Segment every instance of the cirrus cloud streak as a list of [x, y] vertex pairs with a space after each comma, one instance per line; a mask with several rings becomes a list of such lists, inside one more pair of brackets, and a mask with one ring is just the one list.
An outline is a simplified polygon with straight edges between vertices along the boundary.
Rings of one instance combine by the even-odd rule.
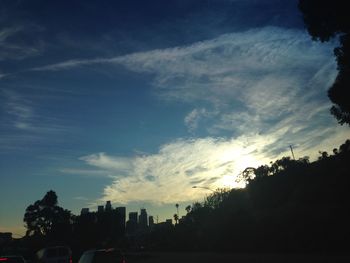
[[187, 46], [137, 53], [111, 58], [100, 58], [89, 60], [73, 60], [38, 68], [34, 70], [56, 70], [71, 69], [78, 66], [92, 66], [98, 64], [114, 64], [123, 66], [136, 73], [150, 74], [155, 93], [161, 100], [186, 102], [194, 108], [184, 119], [184, 123], [193, 136], [196, 130], [205, 130], [208, 135], [201, 138], [178, 139], [161, 146], [157, 153], [131, 157], [116, 157], [101, 153], [89, 155], [81, 158], [86, 164], [110, 171], [114, 177], [112, 183], [105, 187], [102, 199], [122, 203], [137, 201], [160, 203], [169, 203], [196, 200], [202, 193], [192, 190], [192, 185], [201, 185], [212, 188], [229, 186], [237, 187], [233, 180], [245, 167], [263, 164], [289, 153], [289, 145], [293, 144], [298, 158], [308, 155], [315, 159], [318, 150], [330, 150], [344, 141], [348, 135], [347, 130], [336, 125], [336, 121], [329, 115], [330, 104], [325, 92], [336, 76], [336, 67], [332, 53], [334, 43], [323, 44], [312, 41], [306, 32], [298, 30], [268, 27], [223, 35], [217, 38], [192, 44]]

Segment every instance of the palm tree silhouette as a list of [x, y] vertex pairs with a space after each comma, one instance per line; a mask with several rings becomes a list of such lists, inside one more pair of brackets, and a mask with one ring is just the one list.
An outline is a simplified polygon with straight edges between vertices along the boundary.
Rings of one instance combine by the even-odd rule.
[[176, 224], [178, 224], [178, 222], [179, 218], [177, 214], [173, 214], [175, 215], [173, 216]]

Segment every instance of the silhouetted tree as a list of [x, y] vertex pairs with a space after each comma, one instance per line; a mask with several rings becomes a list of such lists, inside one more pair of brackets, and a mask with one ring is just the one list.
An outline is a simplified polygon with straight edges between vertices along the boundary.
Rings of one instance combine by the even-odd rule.
[[270, 171], [269, 172], [269, 167], [266, 165], [261, 165], [263, 166], [259, 166], [258, 168], [254, 170], [255, 178], [255, 179], [259, 180], [261, 178], [268, 176]]
[[37, 200], [35, 203], [28, 206], [25, 212], [24, 219], [25, 225], [27, 229], [26, 236], [31, 236], [36, 235], [48, 237], [51, 235], [53, 237], [58, 238], [66, 233], [66, 231], [70, 228], [72, 217], [70, 211], [64, 209], [58, 206], [57, 196], [54, 191], [50, 190], [41, 200]]
[[179, 204], [176, 203], [175, 206], [177, 210], [177, 215], [179, 215]]
[[179, 220], [178, 214], [174, 214], [173, 216], [175, 221], [175, 224], [178, 224], [178, 220]]
[[338, 154], [332, 156], [322, 152], [323, 158], [313, 162], [309, 162], [309, 158], [305, 157], [295, 160], [288, 157], [283, 157], [267, 165], [260, 166], [256, 169], [249, 166], [245, 175], [249, 182], [244, 189], [219, 189], [207, 196], [203, 202], [194, 203], [191, 210], [189, 209], [184, 219], [173, 228], [173, 232], [168, 232], [171, 241], [168, 245], [170, 249], [222, 250], [241, 253], [259, 252], [268, 253], [304, 253], [328, 251], [338, 253], [346, 252], [350, 234], [350, 217], [347, 212], [350, 201], [348, 190], [350, 186], [348, 163], [350, 156], [350, 139], [339, 147]]
[[336, 148], [333, 149], [333, 153], [334, 155], [338, 154], [338, 149]]
[[188, 205], [188, 207], [187, 205], [185, 209], [187, 213], [190, 213], [191, 209], [191, 205]]
[[255, 177], [255, 173], [256, 169], [253, 167], [247, 167], [236, 177], [235, 181], [238, 182], [238, 183], [244, 181], [242, 182], [248, 183], [254, 179]]
[[219, 208], [223, 201], [227, 198], [229, 194], [229, 190], [227, 189], [222, 188], [220, 189], [215, 190], [215, 192], [206, 197], [205, 201], [204, 202], [204, 207], [211, 208], [209, 209], [214, 209]]
[[328, 153], [325, 151], [321, 152], [323, 151], [319, 151], [320, 157], [318, 159], [320, 160], [325, 159], [329, 157]]
[[350, 140], [346, 140], [346, 142], [344, 144], [340, 145], [339, 150], [340, 153], [345, 153], [350, 151]]
[[334, 49], [334, 55], [336, 56], [338, 68], [338, 74], [335, 81], [328, 91], [328, 95], [330, 99], [334, 104], [331, 109], [331, 113], [337, 118], [338, 122], [342, 125], [346, 123], [350, 125], [350, 47], [350, 14], [347, 0], [299, 0], [299, 8], [302, 12], [304, 21], [308, 31], [314, 40], [327, 41], [336, 36], [340, 35], [340, 46]]

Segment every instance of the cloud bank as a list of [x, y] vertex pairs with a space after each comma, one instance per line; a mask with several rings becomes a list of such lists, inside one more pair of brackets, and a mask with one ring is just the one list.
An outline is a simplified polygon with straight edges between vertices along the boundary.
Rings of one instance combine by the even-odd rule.
[[[218, 187], [239, 187], [234, 181], [236, 171], [243, 170], [248, 163], [259, 164], [263, 159], [254, 147], [247, 145], [245, 138], [227, 140], [220, 138], [208, 138], [198, 139], [180, 139], [162, 146], [157, 154], [137, 156], [128, 159], [122, 158], [116, 158], [102, 153], [86, 156], [82, 158], [88, 164], [92, 166], [107, 170], [115, 175], [113, 183], [104, 189], [104, 196], [103, 200], [110, 200], [120, 203], [126, 203], [132, 201], [138, 202], [138, 201], [158, 203], [158, 204], [167, 203], [180, 202], [198, 199], [203, 193], [200, 189], [192, 190], [192, 186], [198, 186], [202, 185], [215, 189]], [[124, 169], [127, 164], [128, 169]]]
[[309, 35], [304, 31], [271, 27], [267, 27], [223, 35], [217, 38], [186, 46], [131, 54], [107, 59], [73, 60], [39, 68], [34, 70], [56, 70], [71, 69], [78, 66], [92, 66], [96, 64], [111, 64], [121, 65], [136, 73], [151, 74], [155, 93], [160, 99], [170, 101], [182, 101], [194, 107], [184, 118], [184, 123], [192, 135], [198, 130], [206, 130], [207, 136], [203, 138], [179, 139], [160, 147], [159, 152], [149, 155], [130, 157], [115, 157], [102, 153], [87, 156], [80, 158], [89, 165], [110, 171], [114, 174], [113, 183], [104, 189], [103, 199], [121, 203], [141, 200], [158, 203], [168, 203], [193, 200], [199, 197], [199, 192], [192, 189], [192, 185], [202, 185], [214, 188], [226, 186], [235, 187], [234, 177], [246, 167], [258, 165], [288, 154], [290, 144], [294, 145], [297, 157], [308, 155], [315, 156], [319, 150], [327, 150], [342, 143], [348, 135], [348, 130], [338, 126], [329, 113], [330, 104], [325, 92], [336, 77], [336, 67], [332, 53], [334, 43], [323, 44], [311, 41]]

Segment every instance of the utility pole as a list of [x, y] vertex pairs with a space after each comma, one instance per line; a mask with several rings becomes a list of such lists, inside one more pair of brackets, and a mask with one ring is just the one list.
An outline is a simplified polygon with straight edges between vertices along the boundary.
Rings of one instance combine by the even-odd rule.
[[295, 160], [295, 158], [293, 150], [292, 145], [288, 146], [290, 147], [293, 159]]

